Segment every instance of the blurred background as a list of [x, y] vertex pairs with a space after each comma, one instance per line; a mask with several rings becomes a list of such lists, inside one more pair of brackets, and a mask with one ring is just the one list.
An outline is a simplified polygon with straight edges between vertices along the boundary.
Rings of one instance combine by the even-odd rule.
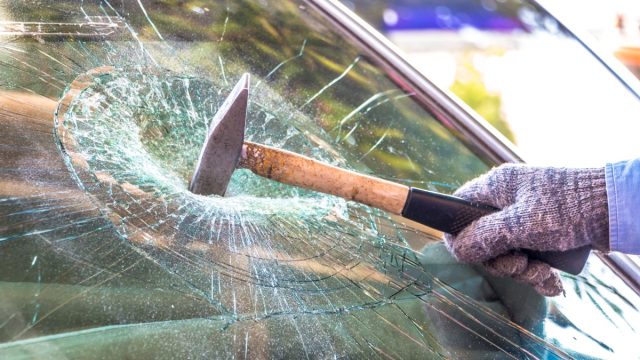
[[[639, 156], [640, 148], [636, 145], [640, 114], [638, 100], [609, 72], [565, 29], [564, 24], [595, 49], [609, 57], [618, 72], [627, 77], [640, 76], [640, 0], [556, 0], [552, 1], [500, 0], [341, 0], [343, 4], [361, 16], [390, 39], [420, 71], [442, 88], [450, 90], [516, 144], [527, 162], [534, 164], [572, 166], [592, 166]], [[543, 5], [551, 14], [546, 13], [539, 5]]]

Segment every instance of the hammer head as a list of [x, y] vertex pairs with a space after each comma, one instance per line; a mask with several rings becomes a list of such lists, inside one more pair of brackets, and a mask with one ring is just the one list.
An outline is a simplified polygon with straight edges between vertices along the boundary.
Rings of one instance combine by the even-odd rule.
[[236, 167], [242, 150], [244, 139], [250, 78], [249, 74], [244, 74], [240, 79], [217, 112], [210, 124], [207, 137], [202, 148], [189, 188], [191, 192], [203, 195], [215, 194], [220, 196], [224, 195], [232, 174]]

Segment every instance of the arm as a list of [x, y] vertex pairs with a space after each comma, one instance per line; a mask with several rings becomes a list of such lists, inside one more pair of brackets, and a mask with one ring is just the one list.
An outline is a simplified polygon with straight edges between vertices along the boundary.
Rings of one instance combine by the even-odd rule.
[[640, 254], [640, 221], [638, 221], [640, 214], [640, 159], [621, 162], [607, 165], [605, 169], [609, 214], [610, 250], [633, 254]]

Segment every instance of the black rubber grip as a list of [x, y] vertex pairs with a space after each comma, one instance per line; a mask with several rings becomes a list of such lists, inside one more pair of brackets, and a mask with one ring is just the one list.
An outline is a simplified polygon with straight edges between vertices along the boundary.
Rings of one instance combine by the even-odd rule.
[[[404, 217], [441, 231], [454, 235], [458, 233], [472, 222], [481, 217], [499, 210], [500, 209], [484, 204], [471, 202], [457, 197], [415, 188], [411, 188], [402, 213]], [[562, 252], [558, 251], [547, 251], [543, 252], [524, 249], [520, 249], [531, 258], [540, 260], [559, 270], [576, 275], [580, 273], [584, 267], [591, 250], [590, 246], [583, 247]]]

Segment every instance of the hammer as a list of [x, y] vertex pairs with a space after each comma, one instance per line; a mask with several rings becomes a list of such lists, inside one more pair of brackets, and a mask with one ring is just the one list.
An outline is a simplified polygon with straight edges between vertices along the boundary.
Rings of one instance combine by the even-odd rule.
[[[455, 235], [476, 219], [500, 209], [488, 205], [472, 202], [457, 197], [412, 187], [347, 170], [288, 151], [244, 140], [249, 92], [250, 74], [243, 74], [212, 120], [189, 187], [190, 192], [203, 195], [224, 195], [232, 174], [236, 168], [245, 168], [260, 176], [283, 183], [337, 196], [374, 207], [406, 218], [438, 230]], [[583, 269], [590, 252], [590, 245], [566, 251], [548, 251], [544, 252], [522, 249], [530, 258], [541, 260], [557, 269], [576, 275]]]

